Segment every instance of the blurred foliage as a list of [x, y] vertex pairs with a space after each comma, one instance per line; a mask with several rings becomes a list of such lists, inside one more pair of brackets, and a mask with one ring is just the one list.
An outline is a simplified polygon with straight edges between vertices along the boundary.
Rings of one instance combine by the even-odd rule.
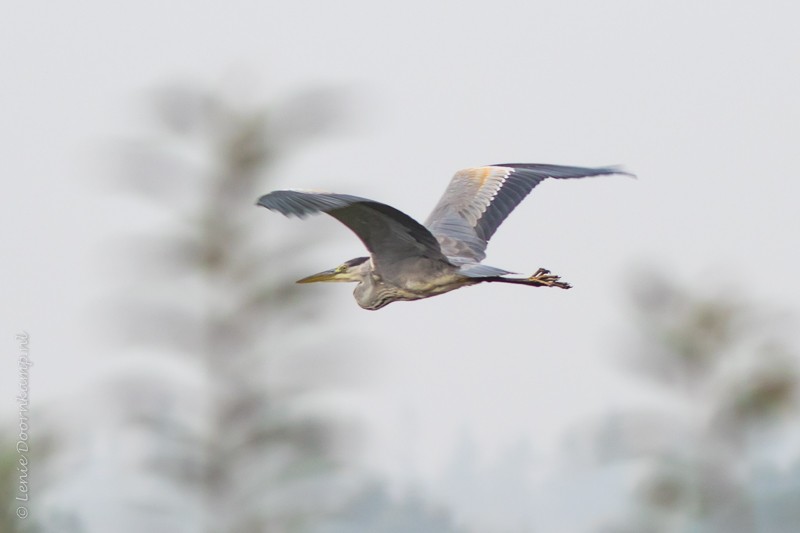
[[[53, 464], [61, 466], [53, 490], [65, 497], [86, 494], [103, 505], [79, 502], [91, 530], [237, 533], [309, 531], [343, 499], [338, 469], [344, 448], [353, 446], [351, 424], [320, 408], [318, 397], [335, 389], [346, 372], [346, 361], [315, 336], [307, 324], [325, 305], [317, 299], [309, 300], [294, 285], [299, 245], [269, 229], [271, 218], [254, 206], [257, 197], [269, 190], [271, 171], [282, 156], [332, 128], [337, 96], [320, 92], [301, 93], [274, 107], [213, 91], [176, 85], [153, 92], [149, 127], [141, 138], [124, 141], [118, 149], [118, 174], [125, 189], [145, 199], [158, 221], [145, 233], [116, 240], [110, 255], [123, 258], [114, 275], [124, 287], [110, 314], [126, 345], [144, 356], [122, 376], [112, 376], [94, 392], [92, 424], [66, 428]], [[81, 484], [76, 474], [91, 481]], [[70, 501], [54, 507], [69, 508]]]
[[426, 499], [418, 495], [411, 494], [400, 500], [392, 498], [381, 485], [373, 483], [365, 487], [352, 499], [335, 520], [319, 529], [316, 533], [463, 533], [466, 531], [456, 527], [445, 510], [432, 507]]
[[[23, 473], [20, 469], [20, 453], [15, 449], [20, 441], [7, 439], [0, 442], [0, 496], [0, 533], [36, 533], [49, 530], [44, 524], [57, 525], [57, 530], [67, 533], [81, 533], [85, 531], [79, 517], [73, 512], [54, 512], [41, 505], [43, 493], [56, 476], [53, 466], [54, 458], [58, 444], [58, 433], [41, 411], [34, 410], [36, 423], [31, 431], [27, 452], [23, 451], [28, 463], [25, 474], [29, 491], [29, 502], [18, 502], [20, 478]], [[24, 505], [30, 513], [25, 519], [20, 519], [16, 514], [19, 505]], [[17, 430], [8, 419], [3, 424], [8, 436], [14, 435]]]
[[27, 533], [35, 531], [35, 527], [31, 522], [18, 518], [16, 514], [18, 503], [15, 498], [18, 494], [17, 489], [19, 482], [18, 462], [19, 456], [15, 449], [15, 443], [10, 441], [2, 441], [2, 448], [3, 452], [0, 456], [0, 498], [2, 498], [0, 506], [0, 532], [6, 533]]
[[[245, 104], [216, 94], [183, 87], [158, 91], [153, 99], [161, 139], [130, 145], [128, 182], [168, 206], [178, 206], [189, 196], [189, 209], [179, 209], [172, 233], [165, 227], [139, 255], [139, 263], [149, 264], [166, 274], [161, 289], [172, 297], [158, 302], [146, 301], [131, 307], [136, 337], [149, 332], [151, 339], [181, 349], [201, 363], [205, 376], [206, 425], [196, 432], [186, 431], [183, 448], [205, 447], [204, 453], [183, 456], [190, 463], [176, 469], [156, 461], [151, 465], [154, 473], [169, 476], [188, 489], [200, 487], [208, 532], [302, 531], [326, 512], [326, 487], [339, 445], [344, 444], [345, 427], [301, 410], [303, 399], [313, 391], [315, 366], [324, 365], [324, 356], [305, 355], [292, 341], [304, 333], [301, 326], [321, 303], [304, 299], [286, 276], [295, 271], [290, 266], [295, 244], [280, 238], [268, 250], [257, 234], [266, 232], [270, 220], [264, 215], [263, 224], [252, 225], [255, 199], [267, 189], [266, 178], [279, 157], [330, 126], [334, 102], [324, 93], [301, 94], [279, 108]], [[277, 380], [275, 374], [286, 373], [280, 362], [288, 353], [309, 365]], [[170, 282], [195, 277], [197, 290], [189, 293], [171, 289]], [[153, 430], [163, 432], [157, 415], [150, 423]], [[180, 420], [170, 420], [180, 432]], [[170, 183], [177, 174], [183, 183]]]
[[708, 296], [697, 290], [679, 288], [660, 276], [642, 277], [634, 293], [634, 313], [640, 335], [627, 360], [633, 371], [657, 384], [659, 396], [667, 402], [664, 410], [615, 415], [595, 437], [604, 443], [597, 450], [614, 450], [605, 459], [639, 458], [647, 466], [635, 492], [636, 510], [629, 520], [604, 531], [668, 532], [679, 531], [739, 532], [774, 531], [775, 521], [759, 519], [753, 488], [757, 449], [780, 438], [781, 430], [796, 431], [795, 419], [800, 410], [798, 354], [792, 351], [773, 325], [773, 316], [726, 293]]

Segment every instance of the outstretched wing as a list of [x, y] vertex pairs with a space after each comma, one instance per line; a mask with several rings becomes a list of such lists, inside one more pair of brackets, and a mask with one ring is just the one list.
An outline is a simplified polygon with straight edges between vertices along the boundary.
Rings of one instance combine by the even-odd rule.
[[423, 257], [447, 262], [438, 242], [431, 232], [412, 218], [391, 206], [360, 197], [342, 194], [311, 192], [292, 190], [273, 191], [261, 197], [256, 204], [289, 216], [303, 217], [321, 212], [331, 215], [353, 231], [363, 242], [371, 254], [375, 263], [387, 265], [400, 260], [415, 257]]
[[605, 167], [591, 168], [538, 164], [526, 164], [510, 163], [461, 170], [455, 174], [444, 194], [424, 224], [438, 239], [444, 254], [451, 258], [461, 258], [467, 261], [482, 261], [485, 257], [485, 250], [488, 242], [497, 229], [518, 204], [528, 195], [533, 188], [546, 178], [568, 179], [613, 174], [628, 174], [617, 167]]

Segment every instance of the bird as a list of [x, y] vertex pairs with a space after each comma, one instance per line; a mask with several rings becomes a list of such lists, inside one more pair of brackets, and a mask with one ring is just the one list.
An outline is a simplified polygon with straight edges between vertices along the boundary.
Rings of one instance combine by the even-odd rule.
[[348, 260], [336, 267], [300, 279], [296, 283], [331, 282], [355, 282], [354, 297], [360, 307], [367, 310], [378, 310], [393, 302], [417, 300], [439, 295], [464, 287], [489, 282], [568, 289], [572, 286], [545, 268], [539, 268], [531, 276], [521, 277], [510, 271], [483, 264], [488, 242], [505, 219], [537, 185], [547, 178], [568, 179], [617, 174], [634, 176], [616, 165], [594, 168], [545, 164], [507, 163], [467, 168], [456, 172], [436, 206], [423, 224], [390, 205], [354, 195], [293, 189], [273, 191], [260, 197], [256, 204], [289, 217], [303, 218], [318, 213], [326, 213], [348, 227], [363, 242], [370, 255]]

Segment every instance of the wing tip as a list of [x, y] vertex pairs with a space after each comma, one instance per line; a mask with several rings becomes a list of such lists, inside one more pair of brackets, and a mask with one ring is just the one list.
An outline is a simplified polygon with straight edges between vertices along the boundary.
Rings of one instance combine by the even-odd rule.
[[609, 171], [602, 174], [608, 174], [621, 175], [629, 177], [634, 179], [638, 179], [637, 175], [631, 172], [627, 171], [623, 165], [607, 165], [609, 166], [599, 167], [604, 170]]
[[531, 170], [543, 172], [550, 170], [569, 170], [569, 169], [586, 172], [585, 177], [601, 175], [610, 175], [614, 174], [625, 175], [638, 180], [638, 175], [627, 171], [623, 165], [609, 165], [594, 167], [581, 167], [547, 164], [525, 163], [501, 163], [503, 164], [486, 165], [492, 167], [500, 167], [511, 168], [515, 170]]
[[277, 190], [260, 196], [254, 205], [264, 207], [268, 209], [282, 214], [288, 217], [304, 218], [309, 214], [307, 210], [291, 193], [300, 191], [284, 190]]
[[267, 199], [271, 193], [267, 193], [269, 194], [265, 194], [258, 198], [258, 199], [255, 203], [256, 206], [259, 206], [264, 207], [269, 209], [270, 208], [268, 204], [267, 203]]

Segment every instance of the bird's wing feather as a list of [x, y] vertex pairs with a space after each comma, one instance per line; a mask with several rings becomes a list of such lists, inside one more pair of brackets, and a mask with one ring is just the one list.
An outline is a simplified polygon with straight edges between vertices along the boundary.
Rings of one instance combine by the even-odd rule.
[[488, 242], [497, 229], [518, 204], [528, 195], [533, 188], [546, 178], [569, 179], [611, 174], [628, 174], [617, 167], [604, 167], [592, 168], [537, 164], [511, 163], [464, 169], [455, 174], [444, 194], [424, 224], [438, 240], [445, 255], [451, 258], [462, 258], [468, 261], [481, 261], [485, 256], [485, 250]]
[[331, 215], [353, 231], [362, 241], [370, 252], [375, 263], [386, 265], [406, 258], [419, 257], [447, 261], [441, 251], [439, 243], [429, 230], [407, 215], [388, 205], [352, 195], [291, 190], [273, 191], [261, 197], [256, 204], [289, 216], [303, 217], [321, 212]]

